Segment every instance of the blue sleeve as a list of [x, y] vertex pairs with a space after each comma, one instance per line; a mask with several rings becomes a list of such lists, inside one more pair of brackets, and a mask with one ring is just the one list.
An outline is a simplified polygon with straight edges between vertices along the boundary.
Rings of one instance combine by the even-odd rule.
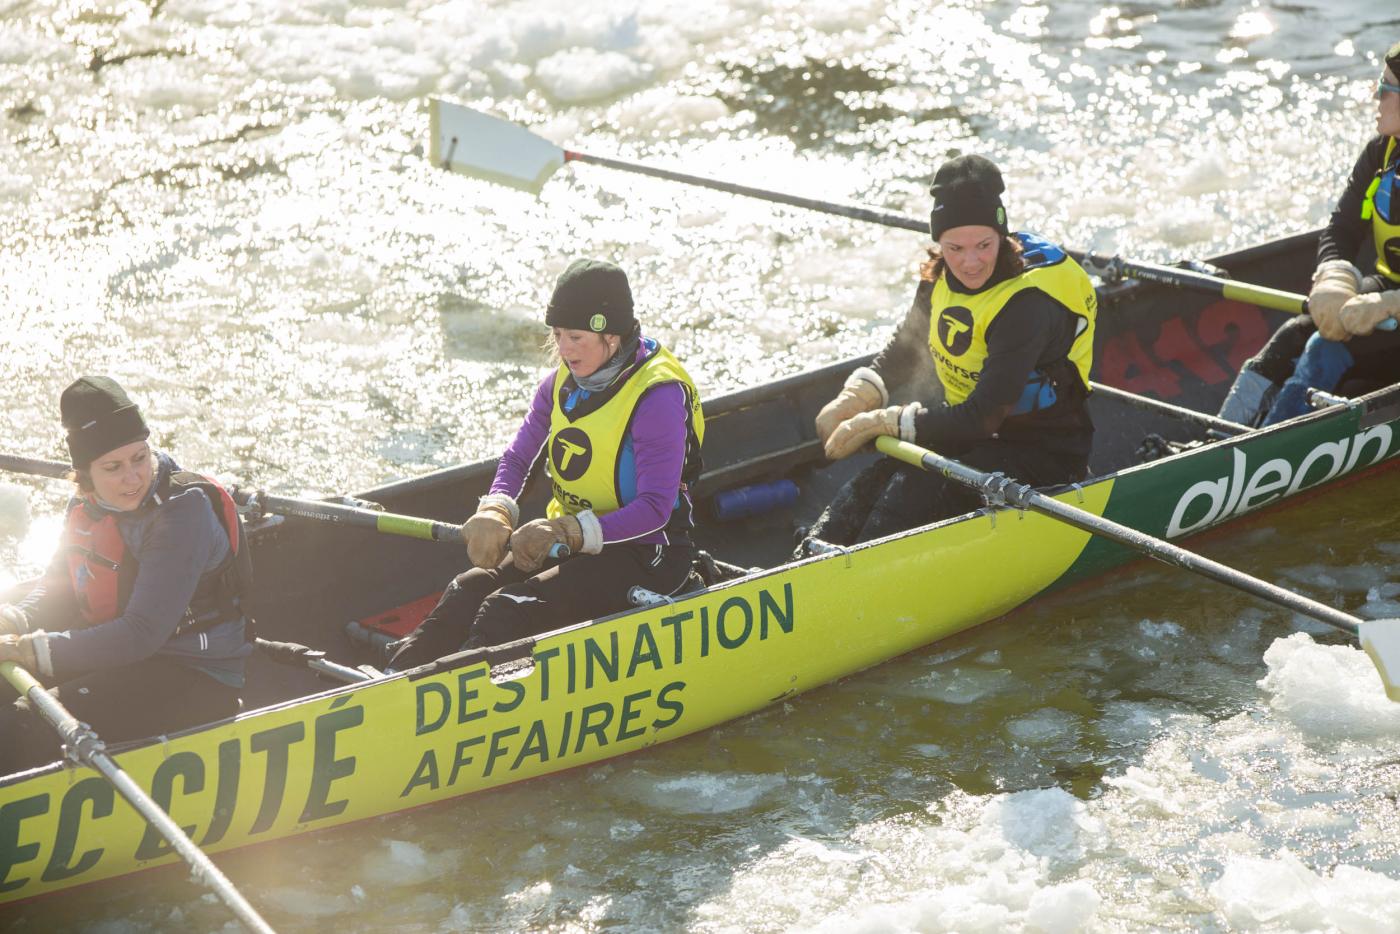
[[50, 635], [48, 641], [54, 675], [59, 680], [80, 672], [117, 667], [139, 661], [156, 653], [174, 634], [203, 576], [208, 570], [217, 567], [229, 550], [228, 536], [222, 529], [203, 490], [189, 488], [163, 503], [142, 535], [135, 555], [140, 566], [125, 611], [118, 618], [90, 627]]

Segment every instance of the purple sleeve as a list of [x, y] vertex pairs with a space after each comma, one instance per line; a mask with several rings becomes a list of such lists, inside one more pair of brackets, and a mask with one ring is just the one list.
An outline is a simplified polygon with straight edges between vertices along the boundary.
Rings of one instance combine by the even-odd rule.
[[687, 401], [685, 389], [678, 383], [665, 383], [648, 390], [638, 402], [629, 431], [633, 449], [636, 477], [636, 498], [617, 510], [599, 518], [605, 544], [637, 539], [662, 530], [671, 517], [679, 491], [687, 441]]
[[518, 500], [522, 492], [530, 470], [544, 445], [548, 439], [553, 402], [552, 398], [556, 373], [551, 372], [540, 383], [529, 410], [515, 437], [500, 458], [495, 476], [489, 492], [504, 494]]

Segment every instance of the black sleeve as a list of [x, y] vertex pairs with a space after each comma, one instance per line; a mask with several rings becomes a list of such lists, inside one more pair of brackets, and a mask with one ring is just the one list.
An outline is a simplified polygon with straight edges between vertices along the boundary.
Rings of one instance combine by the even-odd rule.
[[975, 442], [989, 437], [996, 432], [1019, 399], [1033, 370], [1065, 355], [1074, 336], [1074, 316], [1038, 288], [1029, 288], [1014, 294], [987, 330], [988, 357], [984, 363], [975, 388], [966, 400], [958, 405], [923, 408], [915, 417], [916, 442], [933, 448], [942, 444]]
[[1319, 263], [1331, 260], [1342, 260], [1354, 263], [1370, 230], [1369, 223], [1361, 218], [1361, 208], [1367, 190], [1381, 167], [1388, 137], [1376, 136], [1365, 146], [1352, 170], [1349, 180], [1319, 240], [1317, 259]]
[[921, 281], [906, 316], [883, 349], [875, 357], [871, 365], [885, 382], [893, 401], [896, 397], [926, 398], [925, 391], [916, 387], [926, 387], [930, 380], [937, 382], [929, 349], [931, 282]]

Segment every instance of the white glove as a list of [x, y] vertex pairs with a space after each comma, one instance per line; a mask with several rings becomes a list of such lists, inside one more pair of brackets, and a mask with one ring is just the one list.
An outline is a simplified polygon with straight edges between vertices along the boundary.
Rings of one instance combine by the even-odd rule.
[[23, 635], [29, 632], [29, 627], [25, 614], [16, 607], [9, 604], [0, 604], [0, 636], [7, 635]]
[[856, 415], [873, 410], [888, 403], [888, 395], [882, 377], [870, 367], [859, 367], [847, 378], [840, 393], [822, 409], [816, 417], [815, 424], [818, 439], [825, 444], [837, 426]]
[[1350, 335], [1363, 336], [1371, 334], [1381, 322], [1389, 318], [1400, 318], [1400, 289], [1377, 293], [1367, 293], [1358, 295], [1346, 302], [1339, 312], [1340, 321]]
[[1361, 273], [1352, 263], [1339, 260], [1330, 260], [1319, 265], [1314, 273], [1312, 289], [1308, 297], [1308, 311], [1323, 338], [1332, 341], [1346, 341], [1354, 334], [1341, 322], [1340, 311], [1347, 302], [1357, 296], [1361, 282]]

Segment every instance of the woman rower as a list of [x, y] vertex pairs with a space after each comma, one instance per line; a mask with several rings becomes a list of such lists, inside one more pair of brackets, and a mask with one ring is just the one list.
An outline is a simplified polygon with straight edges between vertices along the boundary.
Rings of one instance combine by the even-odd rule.
[[[832, 461], [849, 456], [883, 434], [926, 445], [979, 469], [1000, 471], [1036, 487], [1078, 481], [1086, 476], [1093, 432], [1087, 402], [1097, 302], [1090, 278], [1061, 248], [1026, 233], [1009, 234], [1000, 194], [1005, 189], [998, 167], [981, 156], [967, 154], [944, 163], [935, 174], [930, 229], [933, 241], [912, 305], [899, 329], [871, 365], [852, 372], [840, 394], [817, 415], [816, 431]], [[977, 495], [954, 482], [884, 458], [851, 479], [811, 529], [797, 556], [822, 550], [822, 543], [850, 545], [965, 512], [978, 506]], [[923, 377], [931, 366], [943, 391], [942, 405], [928, 399], [891, 407], [889, 384], [929, 384]]]
[[[113, 379], [93, 375], [79, 379], [64, 390], [59, 403], [77, 489], [68, 506], [60, 547], [43, 578], [17, 605], [0, 605], [0, 661], [15, 661], [41, 679], [78, 720], [90, 724], [106, 742], [132, 740], [191, 727], [237, 714], [248, 646], [241, 600], [251, 567], [234, 504], [225, 491], [211, 479], [182, 471], [168, 455], [151, 450], [149, 432], [139, 409]], [[58, 759], [56, 737], [22, 700], [0, 708], [0, 775]]]
[[[1350, 382], [1349, 392], [1366, 391], [1400, 381], [1400, 332], [1376, 329], [1384, 321], [1400, 315], [1400, 152], [1400, 42], [1388, 49], [1375, 94], [1376, 135], [1364, 146], [1318, 244], [1318, 260], [1308, 301], [1308, 315], [1294, 318], [1279, 328], [1260, 352], [1244, 364], [1221, 410], [1221, 417], [1247, 426], [1269, 425], [1308, 411], [1307, 389], [1335, 390]], [[1365, 274], [1356, 264], [1368, 237], [1376, 255]]]
[[[640, 333], [627, 276], [618, 266], [602, 261], [576, 260], [558, 279], [544, 317], [560, 365], [540, 382], [527, 416], [500, 460], [492, 486], [463, 528], [469, 557], [475, 567], [456, 577], [420, 627], [399, 642], [389, 667], [399, 671], [465, 649], [504, 643], [627, 608], [633, 586], [668, 596], [685, 585], [696, 554], [690, 535], [694, 520], [689, 488], [698, 476], [704, 425], [698, 394], [690, 377], [666, 348]], [[553, 488], [546, 517], [519, 525], [518, 500], [534, 460], [543, 448]], [[550, 556], [556, 545], [568, 550], [568, 558]]]

